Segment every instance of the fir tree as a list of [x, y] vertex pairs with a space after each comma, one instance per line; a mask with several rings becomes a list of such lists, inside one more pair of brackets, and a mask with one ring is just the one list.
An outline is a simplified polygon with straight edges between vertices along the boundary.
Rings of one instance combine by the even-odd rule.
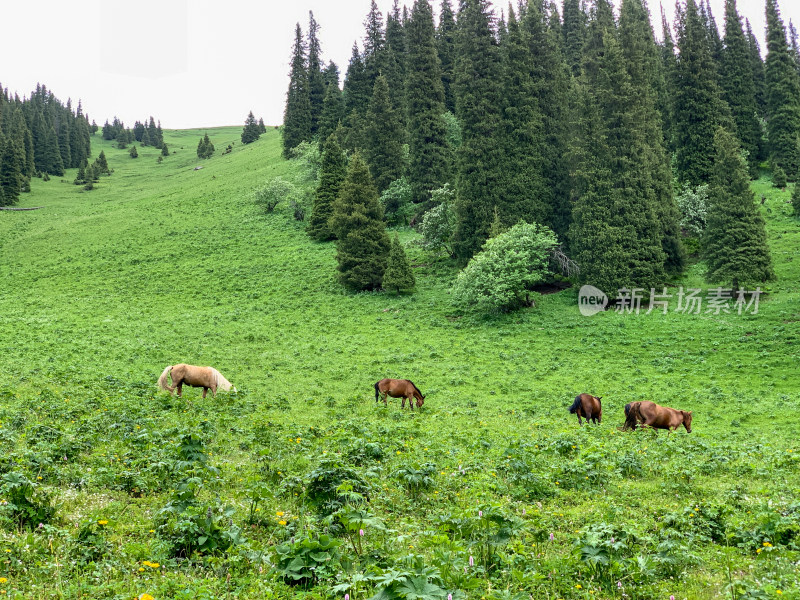
[[331, 134], [323, 143], [321, 164], [320, 168], [319, 183], [314, 196], [311, 216], [307, 228], [307, 232], [310, 237], [318, 241], [326, 241], [336, 239], [329, 225], [333, 204], [336, 199], [347, 172], [347, 160], [339, 145], [336, 134]]
[[665, 270], [671, 274], [681, 273], [685, 265], [685, 252], [680, 240], [679, 213], [674, 199], [670, 161], [664, 145], [661, 115], [658, 110], [658, 91], [664, 84], [661, 68], [661, 60], [650, 22], [650, 16], [643, 0], [622, 0], [619, 21], [619, 40], [630, 81], [630, 134], [637, 137], [637, 142], [641, 144], [641, 153], [631, 159], [638, 163], [638, 177], [633, 179], [633, 185], [639, 186], [638, 192], [643, 202], [652, 205], [660, 230], [661, 246], [665, 256]]
[[246, 119], [241, 136], [241, 140], [243, 144], [248, 144], [258, 140], [261, 134], [260, 128], [256, 120], [252, 111], [250, 111]]
[[166, 143], [163, 143], [162, 145], [161, 152], [161, 156], [165, 157], [169, 156], [169, 152], [168, 147]]
[[379, 193], [388, 188], [390, 183], [403, 175], [403, 133], [400, 121], [396, 114], [389, 97], [389, 88], [385, 77], [381, 75], [376, 79], [374, 90], [367, 117], [368, 125], [365, 134], [365, 154], [375, 184]]
[[757, 118], [757, 107], [748, 44], [736, 6], [736, 0], [726, 0], [725, 11], [725, 29], [724, 46], [720, 68], [720, 81], [724, 99], [730, 108], [740, 145], [748, 154], [748, 163], [751, 176], [755, 177], [758, 173], [759, 142], [761, 137], [761, 128]]
[[578, 167], [578, 196], [570, 229], [570, 248], [573, 258], [581, 266], [580, 281], [594, 285], [612, 296], [620, 288], [652, 288], [663, 280], [666, 255], [662, 246], [664, 231], [658, 220], [653, 158], [641, 159], [653, 153], [646, 138], [647, 125], [633, 126], [637, 120], [647, 120], [646, 95], [634, 82], [644, 74], [630, 75], [617, 36], [610, 4], [605, 0], [598, 0], [594, 17], [590, 25], [584, 53], [581, 82], [582, 94], [580, 109], [580, 143]]
[[393, 8], [387, 16], [386, 31], [386, 49], [385, 72], [393, 105], [404, 126], [406, 125], [406, 113], [405, 80], [407, 67], [406, 36], [402, 23], [402, 17], [399, 6], [398, 0], [394, 0]]
[[263, 118], [259, 118], [258, 123], [258, 128], [259, 134], [264, 134], [266, 133], [267, 129], [263, 120]]
[[792, 194], [791, 199], [793, 210], [795, 216], [800, 216], [800, 178], [795, 182]]
[[138, 152], [135, 144], [130, 149], [129, 154], [131, 158], [138, 158]]
[[662, 117], [665, 146], [668, 151], [674, 152], [675, 148], [674, 119], [675, 106], [672, 90], [676, 84], [677, 72], [677, 62], [674, 42], [669, 24], [662, 8], [662, 41], [660, 47], [662, 73], [664, 86], [659, 95], [659, 107]]
[[76, 176], [75, 180], [73, 181], [74, 185], [81, 185], [85, 183], [86, 179], [86, 173], [85, 166], [81, 165]]
[[325, 92], [325, 85], [322, 70], [321, 48], [318, 36], [319, 26], [315, 19], [312, 11], [309, 11], [308, 52], [308, 88], [311, 118], [311, 135], [316, 135], [318, 130], [319, 122], [322, 115]]
[[769, 144], [769, 157], [772, 167], [779, 166], [788, 174], [794, 178], [800, 168], [800, 146], [798, 146], [798, 136], [800, 132], [800, 81], [791, 56], [787, 42], [785, 29], [775, 0], [767, 0], [766, 6], [767, 26], [767, 45], [768, 51], [765, 66], [767, 97], [767, 128]]
[[350, 151], [363, 146], [363, 131], [365, 124], [364, 120], [372, 91], [365, 63], [356, 43], [354, 43], [351, 57], [345, 77], [343, 89], [344, 109], [345, 116], [343, 122], [346, 146]]
[[330, 84], [327, 88], [323, 108], [323, 110], [318, 129], [318, 134], [320, 139], [323, 143], [336, 129], [342, 121], [344, 114], [344, 106], [341, 92], [337, 84]]
[[716, 79], [716, 71], [710, 51], [707, 34], [694, 0], [687, 0], [683, 22], [679, 24], [678, 46], [679, 50], [675, 86], [675, 111], [676, 167], [678, 176], [681, 181], [696, 185], [708, 182], [711, 174], [714, 153], [713, 148], [714, 131], [724, 122], [726, 107], [722, 101]]
[[110, 170], [105, 153], [102, 150], [95, 162], [95, 175], [97, 179], [102, 174], [110, 175]]
[[202, 159], [210, 158], [215, 153], [215, 148], [207, 133], [203, 137], [198, 144], [197, 152], [197, 156]]
[[42, 171], [53, 175], [60, 176], [64, 176], [64, 167], [58, 144], [58, 137], [52, 126], [46, 128], [46, 136], [44, 160], [45, 167]]
[[0, 134], [0, 206], [9, 206], [17, 203], [22, 186], [23, 175], [22, 174], [22, 149], [17, 146], [10, 136], [4, 136]]
[[722, 128], [718, 128], [714, 141], [716, 151], [713, 172], [710, 183], [706, 227], [702, 240], [702, 251], [708, 267], [707, 278], [708, 282], [730, 284], [735, 291], [741, 285], [764, 282], [774, 279], [774, 275], [767, 240], [764, 220], [755, 202], [754, 194], [750, 188], [746, 163], [742, 160], [739, 147], [735, 138]]
[[427, 0], [416, 0], [406, 27], [409, 67], [406, 78], [406, 94], [408, 114], [408, 132], [409, 154], [408, 179], [413, 191], [413, 200], [416, 204], [430, 200], [430, 192], [442, 186], [450, 178], [449, 151], [446, 126], [442, 116], [445, 111], [444, 94], [438, 57], [436, 49], [432, 9]]
[[[766, 95], [765, 70], [758, 41], [752, 31], [749, 20], [745, 20], [749, 57], [753, 78], [754, 95], [759, 119], [766, 119]], [[763, 127], [760, 122], [760, 129], [761, 133], [757, 147], [757, 157], [760, 162], [767, 158], [767, 147], [763, 133]]]
[[383, 219], [383, 212], [379, 203], [377, 191], [371, 179], [368, 166], [357, 151], [350, 161], [345, 179], [335, 202], [330, 220], [330, 226], [337, 239], [336, 244], [339, 279], [347, 287], [353, 290], [367, 290], [380, 288], [387, 263], [390, 246]]
[[499, 192], [503, 173], [503, 149], [501, 145], [501, 103], [500, 56], [492, 29], [491, 14], [486, 0], [463, 0], [458, 16], [457, 57], [455, 72], [457, 115], [461, 124], [463, 142], [458, 152], [456, 187], [456, 209], [457, 223], [454, 239], [455, 251], [461, 262], [466, 263], [487, 239], [493, 208], [502, 202]]
[[64, 118], [59, 126], [58, 135], [59, 152], [61, 156], [62, 162], [65, 168], [70, 168], [72, 163], [71, 152], [71, 143], [70, 136], [71, 138], [69, 119]]
[[455, 98], [453, 89], [455, 58], [456, 50], [455, 46], [456, 26], [455, 17], [449, 0], [442, 0], [439, 23], [436, 33], [436, 41], [437, 51], [440, 62], [441, 74], [444, 93], [445, 109], [455, 114]]
[[586, 35], [587, 16], [584, 11], [579, 0], [564, 0], [563, 7], [563, 22], [561, 32], [563, 37], [562, 44], [564, 49], [563, 53], [567, 64], [575, 77], [580, 76], [581, 62], [581, 54]]
[[383, 276], [382, 288], [389, 290], [393, 290], [399, 294], [400, 290], [409, 290], [413, 289], [416, 283], [415, 277], [413, 273], [402, 245], [397, 234], [395, 234], [390, 247], [386, 269]]
[[290, 79], [284, 116], [283, 141], [283, 154], [285, 158], [291, 157], [291, 150], [302, 142], [311, 140], [312, 119], [309, 86], [308, 68], [305, 44], [301, 28], [298, 22], [295, 32], [295, 40], [292, 52]]
[[798, 41], [798, 33], [792, 21], [790, 19], [789, 26], [790, 53], [794, 63], [795, 69], [800, 77], [800, 41]]
[[128, 138], [127, 134], [125, 130], [120, 130], [116, 138], [117, 146], [119, 149], [123, 149], [127, 148]]

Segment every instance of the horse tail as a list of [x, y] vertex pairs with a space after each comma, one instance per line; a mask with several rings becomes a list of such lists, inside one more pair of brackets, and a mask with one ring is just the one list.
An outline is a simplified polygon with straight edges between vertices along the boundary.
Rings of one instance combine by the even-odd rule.
[[168, 378], [171, 372], [173, 365], [168, 365], [164, 370], [158, 379], [157, 383], [160, 389], [165, 390], [169, 390], [168, 382]]
[[580, 395], [576, 396], [575, 400], [569, 409], [570, 414], [575, 414], [581, 407], [582, 403]]
[[379, 396], [379, 385], [380, 381], [379, 381], [374, 384], [375, 394], [375, 401], [378, 402]]

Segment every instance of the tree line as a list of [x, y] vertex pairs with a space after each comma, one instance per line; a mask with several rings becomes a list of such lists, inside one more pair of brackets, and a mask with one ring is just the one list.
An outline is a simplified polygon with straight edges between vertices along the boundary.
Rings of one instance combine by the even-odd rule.
[[73, 108], [71, 100], [64, 103], [43, 85], [39, 84], [29, 97], [20, 99], [18, 95], [12, 95], [0, 85], [0, 206], [12, 205], [18, 202], [20, 193], [29, 191], [31, 177], [63, 176], [65, 169], [79, 167], [86, 163], [91, 153], [90, 137], [93, 129], [79, 102], [77, 108]]
[[[707, 0], [680, 1], [672, 25], [661, 14], [662, 40], [657, 42], [644, 0], [621, 0], [617, 16], [609, 0], [595, 0], [589, 8], [579, 0], [566, 0], [559, 6], [547, 0], [527, 0], [497, 16], [487, 0], [460, 0], [457, 12], [442, 0], [437, 24], [428, 0], [416, 0], [410, 9], [396, 2], [385, 18], [372, 0], [361, 46], [356, 43], [340, 90], [338, 65], [322, 60], [318, 25], [311, 13], [306, 33], [296, 25], [283, 130], [285, 156], [303, 142], [320, 143], [323, 152], [321, 176], [308, 232], [317, 239], [337, 238], [330, 212], [348, 175], [336, 153], [364, 160], [378, 195], [407, 183], [411, 217], [418, 223], [437, 204], [435, 191], [453, 185], [453, 230], [447, 245], [461, 265], [468, 263], [494, 231], [508, 230], [521, 221], [547, 226], [580, 268], [579, 280], [612, 292], [623, 287], [654, 288], [685, 269], [686, 259], [676, 192], [710, 185], [708, 212], [713, 214], [700, 239], [703, 256], [711, 261], [734, 257], [740, 271], [732, 278], [726, 269], [709, 268], [709, 279], [728, 282], [761, 281], [773, 278], [763, 223], [746, 183], [766, 160], [771, 169], [794, 182], [800, 169], [800, 54], [795, 27], [784, 27], [776, 0], [766, 0], [767, 30], [766, 61], [748, 21], [741, 19], [734, 0], [727, 0], [721, 33]], [[731, 228], [739, 229], [747, 245], [724, 234]], [[385, 214], [397, 206], [384, 204]]]

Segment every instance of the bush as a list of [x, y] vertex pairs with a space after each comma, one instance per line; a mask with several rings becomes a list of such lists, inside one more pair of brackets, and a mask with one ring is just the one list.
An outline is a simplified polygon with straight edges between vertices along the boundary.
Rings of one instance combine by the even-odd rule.
[[0, 481], [0, 494], [5, 500], [0, 505], [0, 516], [20, 529], [25, 528], [33, 529], [41, 523], [48, 524], [55, 514], [55, 508], [52, 504], [49, 496], [45, 493], [34, 483], [18, 472], [11, 472], [3, 475]]
[[676, 203], [681, 214], [681, 219], [680, 224], [686, 236], [693, 237], [699, 237], [705, 229], [706, 225], [708, 194], [709, 187], [706, 183], [693, 188], [688, 184], [684, 184], [683, 188], [676, 198]]
[[273, 571], [278, 574], [288, 583], [292, 585], [310, 585], [336, 576], [340, 569], [339, 561], [340, 557], [339, 547], [341, 542], [325, 535], [313, 539], [309, 537], [293, 543], [279, 545], [275, 547], [275, 553], [272, 561], [275, 565]]
[[451, 241], [455, 229], [456, 219], [453, 203], [454, 197], [454, 192], [448, 183], [447, 185], [431, 192], [431, 202], [438, 204], [424, 214], [420, 228], [423, 238], [423, 244], [428, 248], [438, 253], [445, 251], [451, 258], [454, 254]]
[[459, 274], [453, 288], [454, 302], [466, 310], [472, 308], [483, 311], [507, 311], [525, 305], [533, 305], [529, 295], [531, 287], [545, 278], [549, 271], [549, 261], [552, 250], [557, 246], [557, 239], [553, 231], [544, 226], [520, 222], [508, 231], [486, 241], [481, 252], [474, 256], [469, 263]]
[[280, 201], [292, 199], [297, 195], [297, 189], [295, 185], [279, 176], [269, 181], [266, 185], [256, 190], [253, 194], [254, 200], [257, 205], [263, 206], [267, 212], [272, 212]]
[[411, 202], [413, 194], [411, 187], [407, 179], [403, 177], [392, 182], [386, 190], [380, 195], [380, 200], [384, 210], [385, 219], [391, 224], [406, 224], [413, 211], [413, 206]]

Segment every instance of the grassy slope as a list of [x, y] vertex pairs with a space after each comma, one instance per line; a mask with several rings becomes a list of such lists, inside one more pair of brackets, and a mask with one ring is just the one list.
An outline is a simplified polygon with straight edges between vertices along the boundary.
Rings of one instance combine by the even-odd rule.
[[[796, 448], [798, 329], [800, 318], [800, 236], [796, 219], [789, 218], [788, 192], [773, 191], [765, 179], [754, 183], [755, 192], [769, 195], [765, 207], [777, 277], [758, 315], [579, 315], [575, 291], [542, 297], [535, 309], [487, 320], [455, 314], [446, 290], [453, 271], [412, 245], [407, 248], [416, 270], [419, 291], [411, 296], [344, 293], [334, 280], [334, 246], [311, 243], [287, 213], [264, 215], [253, 206], [248, 192], [274, 175], [292, 176], [293, 166], [280, 159], [279, 135], [273, 130], [249, 148], [238, 143], [239, 127], [209, 130], [218, 154], [207, 162], [195, 159], [198, 132], [166, 132], [165, 140], [176, 153], [156, 165], [157, 150], [141, 148], [138, 160], [95, 138], [94, 152], [104, 149], [115, 173], [89, 194], [70, 184], [74, 174], [47, 182], [37, 180], [22, 205], [46, 207], [40, 211], [0, 213], [0, 390], [8, 400], [2, 421], [18, 419], [17, 433], [41, 421], [80, 437], [79, 425], [102, 407], [118, 414], [98, 423], [92, 435], [134, 414], [140, 426], [157, 432], [174, 423], [214, 423], [213, 450], [226, 482], [227, 500], [234, 501], [236, 476], [226, 463], [255, 474], [257, 450], [246, 452], [254, 424], [267, 423], [292, 437], [321, 427], [326, 434], [303, 445], [303, 456], [291, 447], [278, 452], [283, 471], [303, 476], [323, 452], [345, 443], [358, 427], [362, 438], [384, 438], [394, 454], [412, 448], [414, 464], [431, 461], [445, 474], [466, 460], [476, 468], [468, 499], [455, 493], [464, 486], [443, 476], [439, 484], [448, 506], [472, 506], [477, 499], [510, 505], [508, 481], [493, 483], [491, 469], [501, 469], [504, 448], [534, 440], [545, 446], [566, 435], [586, 452], [641, 452], [641, 438], [615, 433], [625, 403], [646, 398], [694, 411], [694, 434], [652, 439], [653, 447], [690, 447], [690, 466], [704, 460], [709, 449], [733, 456], [732, 464], [675, 492], [667, 487], [677, 471], [644, 458], [645, 476], [606, 480], [598, 487], [558, 492], [559, 470], [540, 474], [556, 495], [542, 506], [546, 523], [568, 536], [590, 522], [607, 520], [625, 505], [646, 507], [648, 528], [657, 528], [657, 511], [696, 501], [714, 499], [738, 484], [754, 503], [772, 499], [784, 505], [797, 496], [798, 478], [791, 470], [755, 475], [760, 457]], [[215, 365], [244, 392], [238, 401], [196, 399], [190, 415], [149, 388], [165, 365], [178, 362]], [[428, 395], [423, 416], [397, 419], [396, 408], [374, 410], [372, 384], [383, 376], [410, 377]], [[716, 598], [725, 582], [710, 546], [681, 589], [689, 598]], [[574, 395], [585, 390], [604, 397], [604, 427], [579, 433], [566, 409]], [[87, 505], [100, 514], [128, 496], [91, 482], [65, 509], [63, 519], [75, 521]], [[392, 516], [403, 492], [395, 484], [377, 504], [392, 524], [408, 523], [419, 536], [432, 515], [408, 511]], [[84, 466], [102, 462], [102, 457], [133, 452], [127, 437], [109, 435], [75, 461]], [[156, 551], [141, 535], [150, 525], [119, 524], [114, 544], [137, 543]], [[145, 524], [165, 501], [157, 494], [151, 503], [136, 501], [132, 512]], [[44, 481], [62, 493], [69, 478], [54, 468]], [[681, 282], [706, 289], [698, 265]], [[53, 398], [73, 398], [73, 407], [46, 412]], [[556, 469], [563, 459], [552, 453], [538, 458], [544, 468]], [[552, 593], [579, 594], [569, 582], [560, 582]], [[139, 594], [136, 581], [106, 585]], [[43, 413], [19, 417], [31, 403], [41, 403]], [[736, 557], [743, 574], [754, 568], [747, 557]], [[402, 462], [390, 456], [385, 465], [387, 475]], [[26, 443], [16, 436], [5, 442], [19, 451]], [[143, 383], [136, 394], [116, 381]], [[568, 560], [572, 540], [554, 554]], [[236, 140], [233, 153], [220, 157], [221, 149]], [[76, 591], [61, 583], [58, 592], [70, 597]], [[669, 593], [656, 579], [646, 585]], [[403, 230], [400, 237], [408, 243], [415, 235]], [[176, 569], [189, 581], [195, 571]], [[89, 500], [101, 492], [109, 495], [105, 501]], [[40, 400], [41, 387], [54, 394]], [[130, 408], [131, 393], [140, 407]]]

